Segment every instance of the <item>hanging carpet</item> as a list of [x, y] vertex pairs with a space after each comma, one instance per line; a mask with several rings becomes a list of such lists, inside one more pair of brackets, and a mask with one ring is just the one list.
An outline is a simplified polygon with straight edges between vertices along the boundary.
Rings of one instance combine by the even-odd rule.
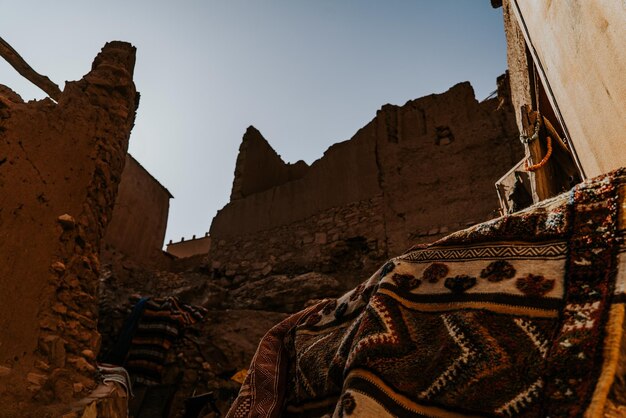
[[623, 201], [626, 190], [626, 171], [621, 170], [581, 184], [572, 191], [518, 213], [484, 223], [449, 236], [433, 244], [417, 247], [385, 264], [370, 279], [338, 299], [327, 300], [289, 317], [269, 331], [261, 342], [239, 394], [227, 417], [406, 417], [558, 417], [601, 416], [617, 368], [626, 295]]
[[179, 338], [185, 327], [202, 320], [206, 313], [204, 308], [192, 306], [181, 302], [175, 297], [168, 297], [164, 298], [153, 298], [143, 302], [143, 309], [133, 334], [129, 349], [124, 363], [130, 374], [136, 383], [151, 386], [161, 384], [161, 376], [169, 350]]

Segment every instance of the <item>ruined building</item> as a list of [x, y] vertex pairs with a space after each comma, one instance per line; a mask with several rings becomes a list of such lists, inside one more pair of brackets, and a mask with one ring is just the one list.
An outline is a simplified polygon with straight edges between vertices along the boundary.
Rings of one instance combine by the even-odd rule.
[[[162, 389], [174, 384], [178, 390], [161, 394], [175, 417], [184, 411], [184, 400], [194, 392], [214, 391], [219, 408], [224, 414], [238, 388], [228, 377], [248, 365], [260, 336], [288, 313], [301, 309], [312, 299], [336, 296], [371, 273], [387, 255], [400, 253], [414, 243], [430, 241], [443, 235], [495, 216], [498, 205], [494, 183], [521, 155], [505, 76], [499, 80], [498, 97], [478, 102], [469, 83], [462, 83], [441, 94], [431, 95], [400, 106], [387, 105], [350, 140], [332, 146], [321, 159], [309, 166], [303, 162], [285, 164], [258, 131], [251, 126], [244, 136], [237, 161], [230, 203], [214, 218], [210, 235], [169, 244], [168, 251], [181, 257], [151, 268], [130, 257], [106, 257], [101, 281], [100, 314], [108, 320], [100, 324], [104, 353], [111, 350], [138, 294], [148, 296], [175, 296], [186, 302], [211, 309], [205, 320], [186, 330], [192, 337], [176, 344], [163, 372]], [[138, 392], [130, 411], [142, 411], [153, 389]], [[416, 190], [409, 197], [402, 190]], [[156, 187], [154, 192], [163, 195], [163, 189]], [[122, 193], [116, 205], [122, 205]]]
[[[503, 216], [457, 232], [428, 245], [419, 246], [383, 264], [370, 278], [339, 297], [319, 301], [287, 318], [264, 336], [227, 417], [261, 416], [363, 416], [390, 417], [407, 416], [455, 417], [486, 416], [533, 417], [626, 417], [626, 351], [625, 302], [626, 168], [626, 155], [623, 151], [626, 55], [624, 51], [626, 8], [618, 2], [549, 2], [516, 0], [492, 1], [493, 6], [503, 6], [516, 117], [526, 154], [496, 182]], [[413, 198], [415, 189], [405, 186], [405, 194]], [[390, 225], [387, 203], [383, 223]], [[392, 236], [388, 235], [389, 249], [393, 249]]]
[[[110, 43], [95, 60], [93, 70], [80, 81], [68, 84], [55, 102], [49, 99], [27, 104], [7, 88], [2, 87], [2, 139], [8, 148], [0, 166], [4, 189], [1, 217], [4, 232], [16, 236], [38, 236], [38, 240], [10, 239], [2, 242], [5, 287], [12, 289], [11, 300], [4, 300], [0, 385], [2, 401], [11, 406], [8, 416], [26, 411], [34, 416], [79, 410], [93, 403], [103, 417], [123, 410], [128, 401], [120, 387], [102, 386], [97, 378], [96, 358], [110, 352], [137, 293], [153, 297], [173, 296], [210, 310], [203, 321], [188, 328], [196, 336], [193, 344], [181, 340], [164, 370], [163, 383], [176, 383], [178, 390], [168, 395], [174, 416], [184, 410], [183, 401], [197, 389], [219, 391], [223, 410], [238, 388], [227, 376], [248, 364], [258, 340], [270, 326], [315, 298], [337, 294], [361, 280], [387, 256], [402, 252], [414, 243], [429, 241], [450, 232], [495, 216], [498, 204], [492, 184], [520, 155], [505, 75], [500, 79], [498, 97], [478, 102], [468, 82], [400, 106], [385, 105], [373, 120], [348, 141], [334, 145], [315, 164], [285, 164], [257, 130], [249, 127], [242, 142], [230, 203], [215, 216], [210, 235], [175, 244], [171, 252], [182, 256], [200, 252], [200, 257], [178, 260], [161, 252], [171, 194], [125, 151], [138, 100], [132, 81], [134, 50], [125, 43]], [[137, 387], [134, 410], [145, 408], [154, 392]], [[75, 163], [66, 166], [61, 156], [71, 154]], [[49, 143], [56, 144], [51, 159]], [[441, 193], [443, 183], [453, 185]], [[94, 403], [94, 389], [101, 400]]]
[[[386, 105], [351, 139], [333, 146], [314, 164], [286, 164], [253, 126], [245, 132], [236, 164], [231, 200], [214, 218], [209, 235], [169, 245], [170, 256], [161, 251], [171, 194], [126, 152], [139, 98], [132, 81], [135, 49], [124, 42], [107, 43], [84, 79], [68, 83], [63, 91], [22, 65], [18, 66], [43, 86], [51, 98], [27, 103], [8, 88], [0, 85], [0, 316], [0, 417], [76, 417], [183, 416], [186, 399], [210, 392], [214, 407], [224, 414], [241, 386], [241, 371], [249, 365], [259, 340], [270, 328], [301, 308], [317, 306], [308, 324], [346, 319], [380, 287], [361, 285], [340, 300], [330, 299], [370, 276], [384, 259], [505, 212], [517, 212], [521, 204], [541, 203], [536, 208], [476, 226], [438, 242], [442, 250], [478, 242], [479, 251], [452, 254], [459, 263], [425, 265], [422, 257], [440, 257], [433, 251], [418, 249], [399, 263], [385, 264], [372, 283], [397, 268], [385, 281], [382, 292], [416, 290], [418, 303], [441, 298], [480, 307], [435, 318], [432, 329], [449, 350], [430, 350], [431, 337], [408, 351], [447, 355], [487, 347], [483, 379], [492, 371], [514, 377], [523, 370], [530, 386], [516, 387], [522, 379], [516, 379], [501, 412], [556, 410], [580, 411], [589, 406], [599, 417], [607, 396], [623, 413], [626, 396], [623, 320], [624, 276], [615, 274], [624, 264], [624, 176], [619, 174], [588, 187], [583, 184], [572, 198], [541, 202], [574, 182], [626, 164], [620, 148], [626, 96], [620, 77], [624, 68], [623, 52], [607, 65], [626, 26], [617, 24], [624, 11], [598, 7], [595, 3], [503, 1], [511, 87], [507, 75], [498, 79], [498, 97], [478, 102], [468, 82], [400, 106]], [[170, 340], [152, 382], [136, 381], [132, 398], [121, 383], [104, 382], [101, 364], [117, 347], [124, 324], [143, 296], [169, 309], [180, 302], [196, 315]], [[495, 240], [518, 255], [486, 265], [482, 244]], [[515, 357], [491, 348], [494, 338], [481, 338], [490, 321], [502, 321], [515, 310], [524, 315], [490, 331]], [[462, 408], [484, 408], [483, 396], [504, 391], [468, 391]], [[355, 391], [337, 404], [347, 414], [364, 404]], [[412, 369], [402, 367], [391, 383], [416, 384]], [[536, 336], [554, 326], [562, 332], [550, 347]], [[507, 357], [521, 361], [512, 369], [490, 367], [494, 357], [508, 368]], [[314, 361], [303, 361], [311, 378], [323, 377]], [[484, 343], [467, 350], [464, 334]], [[550, 367], [545, 386], [540, 378], [546, 357]], [[519, 131], [526, 140], [527, 161], [517, 140]], [[587, 83], [568, 84], [570, 72]], [[444, 361], [427, 361], [424, 366], [446, 367]], [[381, 352], [361, 357], [376, 362]], [[564, 39], [573, 47], [554, 49]], [[545, 406], [531, 403], [545, 395]], [[541, 166], [529, 173], [524, 164]], [[571, 66], [571, 51], [580, 61]], [[453, 324], [453, 315], [468, 319]], [[315, 341], [310, 352], [324, 348]], [[456, 306], [438, 306], [452, 313]], [[566, 23], [578, 15], [577, 26]], [[590, 382], [603, 381], [595, 391]], [[544, 157], [554, 147], [554, 158]]]
[[515, 120], [509, 97], [507, 76], [499, 78], [498, 97], [478, 102], [469, 82], [458, 84], [446, 92], [410, 101], [403, 106], [385, 105], [377, 113], [376, 117], [347, 141], [333, 145], [309, 167], [302, 161], [295, 164], [285, 164], [259, 132], [252, 126], [245, 132], [237, 161], [230, 202], [214, 218], [210, 228], [212, 268], [229, 277], [258, 277], [272, 272], [341, 270], [341, 263], [348, 263], [347, 279], [352, 285], [363, 279], [357, 274], [373, 269], [383, 258], [401, 253], [416, 243], [432, 241], [446, 234], [499, 215], [494, 182], [522, 157], [522, 149], [517, 140]]
[[[82, 80], [67, 83], [55, 98], [25, 103], [5, 86], [0, 89], [0, 221], [2, 237], [0, 243], [0, 334], [0, 415], [8, 417], [31, 417], [60, 416], [68, 412], [73, 403], [88, 396], [97, 386], [95, 361], [102, 340], [97, 329], [99, 255], [104, 236], [112, 215], [139, 97], [133, 82], [135, 48], [126, 43], [112, 42], [105, 45], [94, 61], [91, 71]], [[113, 404], [105, 402], [97, 408], [105, 409]]]
[[136, 160], [128, 153], [125, 163], [111, 220], [105, 235], [103, 250], [103, 261], [107, 262], [114, 258], [130, 259], [133, 263], [148, 266], [159, 266], [168, 261], [163, 253], [162, 248], [166, 230], [169, 208], [169, 200], [174, 196], [160, 183]]

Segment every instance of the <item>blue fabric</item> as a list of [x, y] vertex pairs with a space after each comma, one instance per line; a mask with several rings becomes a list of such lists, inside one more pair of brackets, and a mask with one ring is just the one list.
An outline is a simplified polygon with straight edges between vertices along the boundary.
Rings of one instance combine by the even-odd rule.
[[118, 340], [113, 347], [104, 357], [102, 361], [107, 363], [121, 366], [123, 365], [131, 345], [131, 342], [137, 328], [140, 319], [142, 315], [149, 297], [142, 297], [135, 305], [129, 317], [125, 321], [119, 334]]

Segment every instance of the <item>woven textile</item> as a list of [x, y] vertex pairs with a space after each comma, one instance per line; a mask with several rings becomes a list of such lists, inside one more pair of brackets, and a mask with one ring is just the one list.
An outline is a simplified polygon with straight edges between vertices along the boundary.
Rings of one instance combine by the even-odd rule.
[[202, 320], [207, 311], [203, 308], [191, 306], [180, 302], [174, 297], [154, 298], [144, 302], [144, 308], [135, 330], [125, 363], [126, 367], [136, 383], [147, 385], [158, 385], [161, 381], [161, 375], [166, 359], [169, 350], [179, 337], [184, 327]]
[[127, 397], [130, 398], [134, 396], [132, 389], [131, 379], [126, 369], [122, 367], [110, 364], [102, 363], [98, 363], [97, 366], [98, 374], [103, 383], [114, 382], [119, 384], [124, 387]]
[[580, 185], [570, 192], [511, 216], [500, 218], [454, 234], [428, 246], [420, 246], [388, 262], [366, 282], [337, 300], [328, 300], [288, 318], [268, 332], [260, 344], [240, 393], [229, 411], [228, 417], [324, 416], [343, 417], [425, 416], [430, 417], [559, 417], [600, 416], [614, 376], [622, 330], [626, 291], [623, 207], [626, 178], [622, 170]]

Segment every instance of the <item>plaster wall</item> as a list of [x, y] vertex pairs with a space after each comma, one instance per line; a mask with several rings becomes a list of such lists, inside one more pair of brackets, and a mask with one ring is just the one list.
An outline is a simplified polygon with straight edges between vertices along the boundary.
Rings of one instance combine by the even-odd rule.
[[153, 265], [162, 259], [162, 250], [167, 224], [169, 208], [169, 199], [173, 196], [139, 163], [129, 153], [126, 157], [126, 162], [119, 187], [117, 198], [112, 217], [105, 236], [105, 248], [122, 253], [124, 256], [132, 258], [133, 262], [144, 265]]

